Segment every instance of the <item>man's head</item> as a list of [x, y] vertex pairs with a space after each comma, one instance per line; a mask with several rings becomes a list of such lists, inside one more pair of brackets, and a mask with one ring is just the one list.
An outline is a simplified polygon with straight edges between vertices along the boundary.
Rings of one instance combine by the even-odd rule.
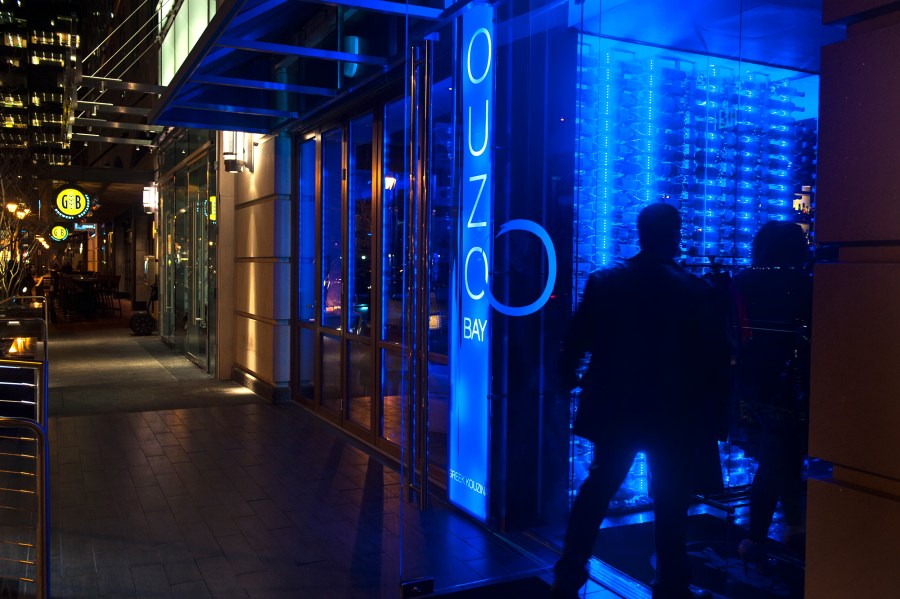
[[797, 223], [770, 221], [761, 227], [753, 241], [752, 248], [752, 265], [758, 267], [802, 267], [809, 258], [809, 246], [806, 235], [801, 226]]
[[639, 242], [642, 250], [663, 256], [675, 258], [680, 252], [681, 224], [681, 216], [677, 209], [666, 203], [653, 203], [642, 209], [638, 216], [637, 222], [639, 237]]

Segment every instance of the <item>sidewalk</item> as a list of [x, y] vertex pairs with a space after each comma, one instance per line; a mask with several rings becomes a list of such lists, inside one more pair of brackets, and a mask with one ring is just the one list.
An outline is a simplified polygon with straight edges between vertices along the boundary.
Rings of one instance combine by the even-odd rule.
[[[298, 405], [269, 404], [237, 384], [214, 380], [154, 337], [136, 337], [126, 328], [95, 328], [81, 325], [52, 328], [50, 346], [51, 592], [53, 597], [311, 597], [399, 597], [401, 508], [399, 476], [395, 469]], [[425, 513], [403, 503], [404, 579], [423, 572], [435, 577], [438, 588], [535, 569], [537, 565], [456, 512], [438, 507]]]

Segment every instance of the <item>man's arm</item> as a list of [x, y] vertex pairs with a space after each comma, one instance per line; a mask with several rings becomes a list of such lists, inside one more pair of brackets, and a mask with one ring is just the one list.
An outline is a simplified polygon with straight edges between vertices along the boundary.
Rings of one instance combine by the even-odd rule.
[[601, 313], [600, 305], [602, 296], [602, 273], [596, 272], [590, 275], [581, 300], [569, 326], [559, 357], [558, 368], [559, 379], [564, 390], [568, 391], [579, 386], [578, 372], [585, 354], [590, 351], [592, 334], [596, 331], [596, 320]]

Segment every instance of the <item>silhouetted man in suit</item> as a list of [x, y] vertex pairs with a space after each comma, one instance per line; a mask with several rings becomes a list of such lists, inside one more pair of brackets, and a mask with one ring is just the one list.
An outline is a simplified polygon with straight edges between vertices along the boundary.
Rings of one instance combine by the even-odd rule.
[[[653, 586], [653, 599], [676, 599], [709, 596], [708, 592], [690, 587], [690, 567], [685, 545], [689, 495], [699, 489], [692, 473], [703, 460], [721, 481], [713, 422], [723, 412], [726, 398], [722, 392], [730, 356], [725, 340], [725, 325], [713, 315], [711, 287], [674, 262], [680, 252], [681, 220], [679, 212], [669, 204], [657, 203], [645, 207], [638, 216], [640, 251], [636, 256], [591, 274], [569, 330], [561, 356], [560, 375], [566, 388], [583, 387], [573, 432], [595, 443], [595, 458], [573, 504], [561, 558], [555, 567], [554, 597], [574, 597], [588, 577], [585, 569], [610, 500], [626, 477], [637, 451], [647, 451], [655, 516], [656, 577]], [[577, 372], [587, 351], [592, 355], [583, 378], [579, 382]]]

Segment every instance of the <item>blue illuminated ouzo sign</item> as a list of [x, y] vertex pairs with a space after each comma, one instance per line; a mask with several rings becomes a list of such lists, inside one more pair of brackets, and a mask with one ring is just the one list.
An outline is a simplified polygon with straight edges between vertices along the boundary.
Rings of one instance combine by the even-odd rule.
[[487, 4], [470, 6], [463, 17], [460, 68], [463, 127], [462, 188], [460, 204], [460, 243], [452, 274], [451, 335], [450, 352], [451, 386], [449, 446], [448, 496], [452, 503], [483, 520], [488, 517], [490, 448], [490, 342], [491, 310], [510, 316], [524, 316], [538, 311], [550, 298], [556, 277], [556, 259], [554, 247], [547, 232], [538, 224], [528, 220], [512, 220], [501, 225], [497, 237], [513, 231], [522, 231], [535, 235], [542, 242], [548, 257], [548, 276], [543, 292], [533, 303], [519, 307], [505, 305], [492, 296], [489, 276], [492, 252], [493, 181], [494, 49], [493, 8]]

